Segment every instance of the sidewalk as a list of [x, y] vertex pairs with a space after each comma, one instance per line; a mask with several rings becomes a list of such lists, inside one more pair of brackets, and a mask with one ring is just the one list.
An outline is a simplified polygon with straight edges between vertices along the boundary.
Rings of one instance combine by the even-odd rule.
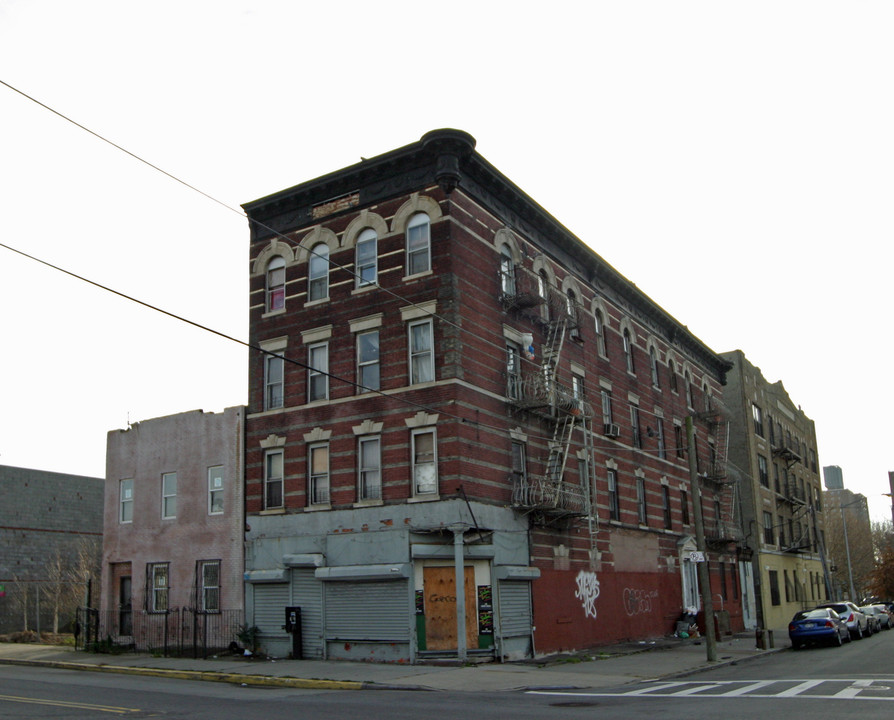
[[683, 676], [701, 670], [744, 661], [789, 648], [788, 635], [777, 629], [774, 650], [756, 649], [754, 635], [747, 633], [726, 637], [717, 643], [717, 661], [708, 663], [705, 641], [664, 638], [643, 643], [628, 643], [600, 648], [589, 655], [558, 656], [519, 662], [470, 665], [419, 664], [413, 665], [314, 660], [260, 660], [229, 656], [204, 659], [158, 657], [146, 654], [112, 655], [76, 652], [72, 648], [35, 644], [0, 643], [0, 664], [14, 664], [94, 671], [162, 676], [171, 678], [292, 687], [348, 690], [371, 689], [438, 690], [479, 692], [536, 689], [576, 689], [601, 688], [660, 678]]

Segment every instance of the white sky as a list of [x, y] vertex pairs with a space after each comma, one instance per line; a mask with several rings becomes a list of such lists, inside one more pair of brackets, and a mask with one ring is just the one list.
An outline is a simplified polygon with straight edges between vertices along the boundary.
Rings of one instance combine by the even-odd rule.
[[[819, 463], [841, 465], [847, 488], [868, 495], [873, 519], [891, 519], [886, 471], [892, 469], [890, 289], [894, 158], [894, 2], [844, 2], [647, 2], [351, 2], [0, 0], [0, 79], [233, 207], [416, 140], [432, 128], [457, 127], [475, 135], [480, 153], [717, 352], [741, 348], [769, 381], [782, 380], [791, 397], [817, 424]], [[136, 421], [198, 408], [215, 412], [247, 401], [247, 353], [242, 347], [145, 309], [0, 248], [0, 464], [103, 476], [106, 432]], [[248, 228], [246, 220], [185, 188], [0, 85], [0, 241], [229, 335], [247, 340]]]

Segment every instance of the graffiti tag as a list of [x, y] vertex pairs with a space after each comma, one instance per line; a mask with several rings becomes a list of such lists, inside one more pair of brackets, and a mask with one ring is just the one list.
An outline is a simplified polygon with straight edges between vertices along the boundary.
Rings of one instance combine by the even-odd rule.
[[575, 597], [582, 601], [582, 606], [587, 617], [591, 617], [595, 619], [597, 615], [595, 604], [600, 592], [599, 582], [595, 573], [581, 570], [578, 574], [576, 580], [578, 589], [575, 593]]
[[633, 588], [625, 588], [623, 592], [623, 600], [626, 614], [631, 617], [638, 614], [648, 613], [652, 611], [652, 599], [658, 597], [658, 590], [649, 591]]

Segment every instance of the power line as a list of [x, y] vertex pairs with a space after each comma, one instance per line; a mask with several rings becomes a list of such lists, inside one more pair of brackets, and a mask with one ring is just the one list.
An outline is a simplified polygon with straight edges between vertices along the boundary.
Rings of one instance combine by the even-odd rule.
[[[243, 210], [232, 206], [162, 168], [69, 117], [21, 90], [0, 79], [0, 84], [87, 133], [99, 140], [124, 153], [130, 157], [242, 218], [247, 219], [250, 223], [271, 233], [291, 246], [294, 246], [291, 238], [266, 224], [245, 214]], [[413, 307], [418, 307], [429, 315], [452, 327], [462, 331], [461, 327], [444, 317], [423, 307], [375, 281], [370, 284]], [[356, 279], [362, 279], [354, 270], [337, 262], [327, 255], [323, 256], [310, 248], [306, 248], [309, 254], [325, 259], [330, 266], [348, 273]], [[479, 335], [480, 340], [502, 351], [505, 348]]]
[[[490, 430], [498, 434], [508, 436], [509, 432], [500, 427], [473, 420], [445, 411], [440, 407], [435, 407], [384, 391], [368, 387], [349, 379], [313, 367], [308, 364], [275, 351], [268, 350], [149, 303], [85, 277], [4, 243], [0, 242], [0, 247], [95, 287], [189, 325], [245, 347], [273, 357], [278, 357], [291, 364], [306, 370], [312, 370], [331, 379], [403, 404], [427, 412], [437, 412], [469, 425]], [[543, 436], [532, 436], [547, 442], [551, 437]]]
[[[167, 171], [53, 108], [21, 90], [0, 79], [0, 84], [91, 135], [97, 139], [115, 148], [141, 163], [231, 212], [247, 220], [252, 224], [267, 231], [293, 247], [293, 242], [291, 238], [260, 221], [246, 215], [244, 211], [234, 207]], [[461, 332], [470, 332], [447, 318], [407, 298], [375, 281], [370, 284], [394, 298], [406, 303], [410, 306], [418, 308], [429, 316]], [[330, 266], [348, 273], [356, 279], [362, 279], [354, 270], [335, 261], [331, 257], [318, 254], [311, 248], [305, 248], [309, 254], [324, 258]], [[496, 349], [501, 353], [506, 352], [505, 339], [500, 335], [500, 343], [495, 343], [482, 335], [472, 332], [478, 339]], [[527, 359], [522, 352], [517, 358], [520, 363], [532, 365], [539, 371], [540, 365]], [[184, 318], [177, 318], [217, 334], [222, 334], [209, 328], [205, 328]], [[657, 414], [640, 407], [640, 412], [647, 415], [657, 416]], [[154, 307], [135, 300], [149, 307]], [[166, 313], [176, 318], [172, 313]]]
[[[6, 244], [0, 243], [3, 248], [123, 298], [220, 337], [271, 356], [281, 357], [285, 361], [308, 370], [312, 370], [331, 379], [386, 397], [396, 399], [394, 395], [378, 390], [365, 387], [353, 381], [318, 369], [274, 351], [269, 351], [194, 321], [141, 300], [72, 272]], [[161, 174], [274, 235], [292, 245], [292, 240], [284, 234], [253, 218], [248, 217], [241, 209], [235, 208], [85, 126], [21, 90], [0, 79], [2, 85], [62, 119]], [[374, 281], [371, 284], [395, 298], [420, 309], [441, 322], [462, 332], [469, 332], [445, 317], [429, 310]], [[502, 434], [507, 434], [502, 428], [463, 418], [454, 414], [439, 411], [458, 420]], [[307, 248], [309, 253], [326, 259], [330, 266], [340, 269], [356, 278], [361, 277], [351, 269], [334, 261], [328, 255], [324, 256], [314, 252], [312, 248]], [[479, 339], [503, 353], [505, 349], [505, 339], [501, 337], [501, 344], [495, 343], [478, 334]], [[402, 403], [424, 410], [434, 410], [435, 408], [404, 398], [399, 398]], [[522, 353], [517, 360], [535, 365], [539, 371], [540, 366], [524, 358]], [[641, 407], [640, 412], [647, 415], [658, 415]], [[540, 440], [549, 441], [551, 436], [541, 436]]]

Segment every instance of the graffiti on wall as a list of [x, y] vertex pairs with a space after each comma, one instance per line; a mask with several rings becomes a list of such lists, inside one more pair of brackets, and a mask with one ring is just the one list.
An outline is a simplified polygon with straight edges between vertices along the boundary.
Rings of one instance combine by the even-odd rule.
[[596, 619], [597, 615], [595, 604], [600, 592], [599, 582], [594, 572], [588, 572], [581, 570], [576, 577], [577, 589], [574, 596], [581, 601], [586, 616]]
[[626, 614], [630, 617], [640, 614], [648, 613], [652, 612], [652, 600], [658, 597], [658, 590], [653, 590], [649, 591], [636, 588], [625, 588], [623, 592], [623, 601]]

